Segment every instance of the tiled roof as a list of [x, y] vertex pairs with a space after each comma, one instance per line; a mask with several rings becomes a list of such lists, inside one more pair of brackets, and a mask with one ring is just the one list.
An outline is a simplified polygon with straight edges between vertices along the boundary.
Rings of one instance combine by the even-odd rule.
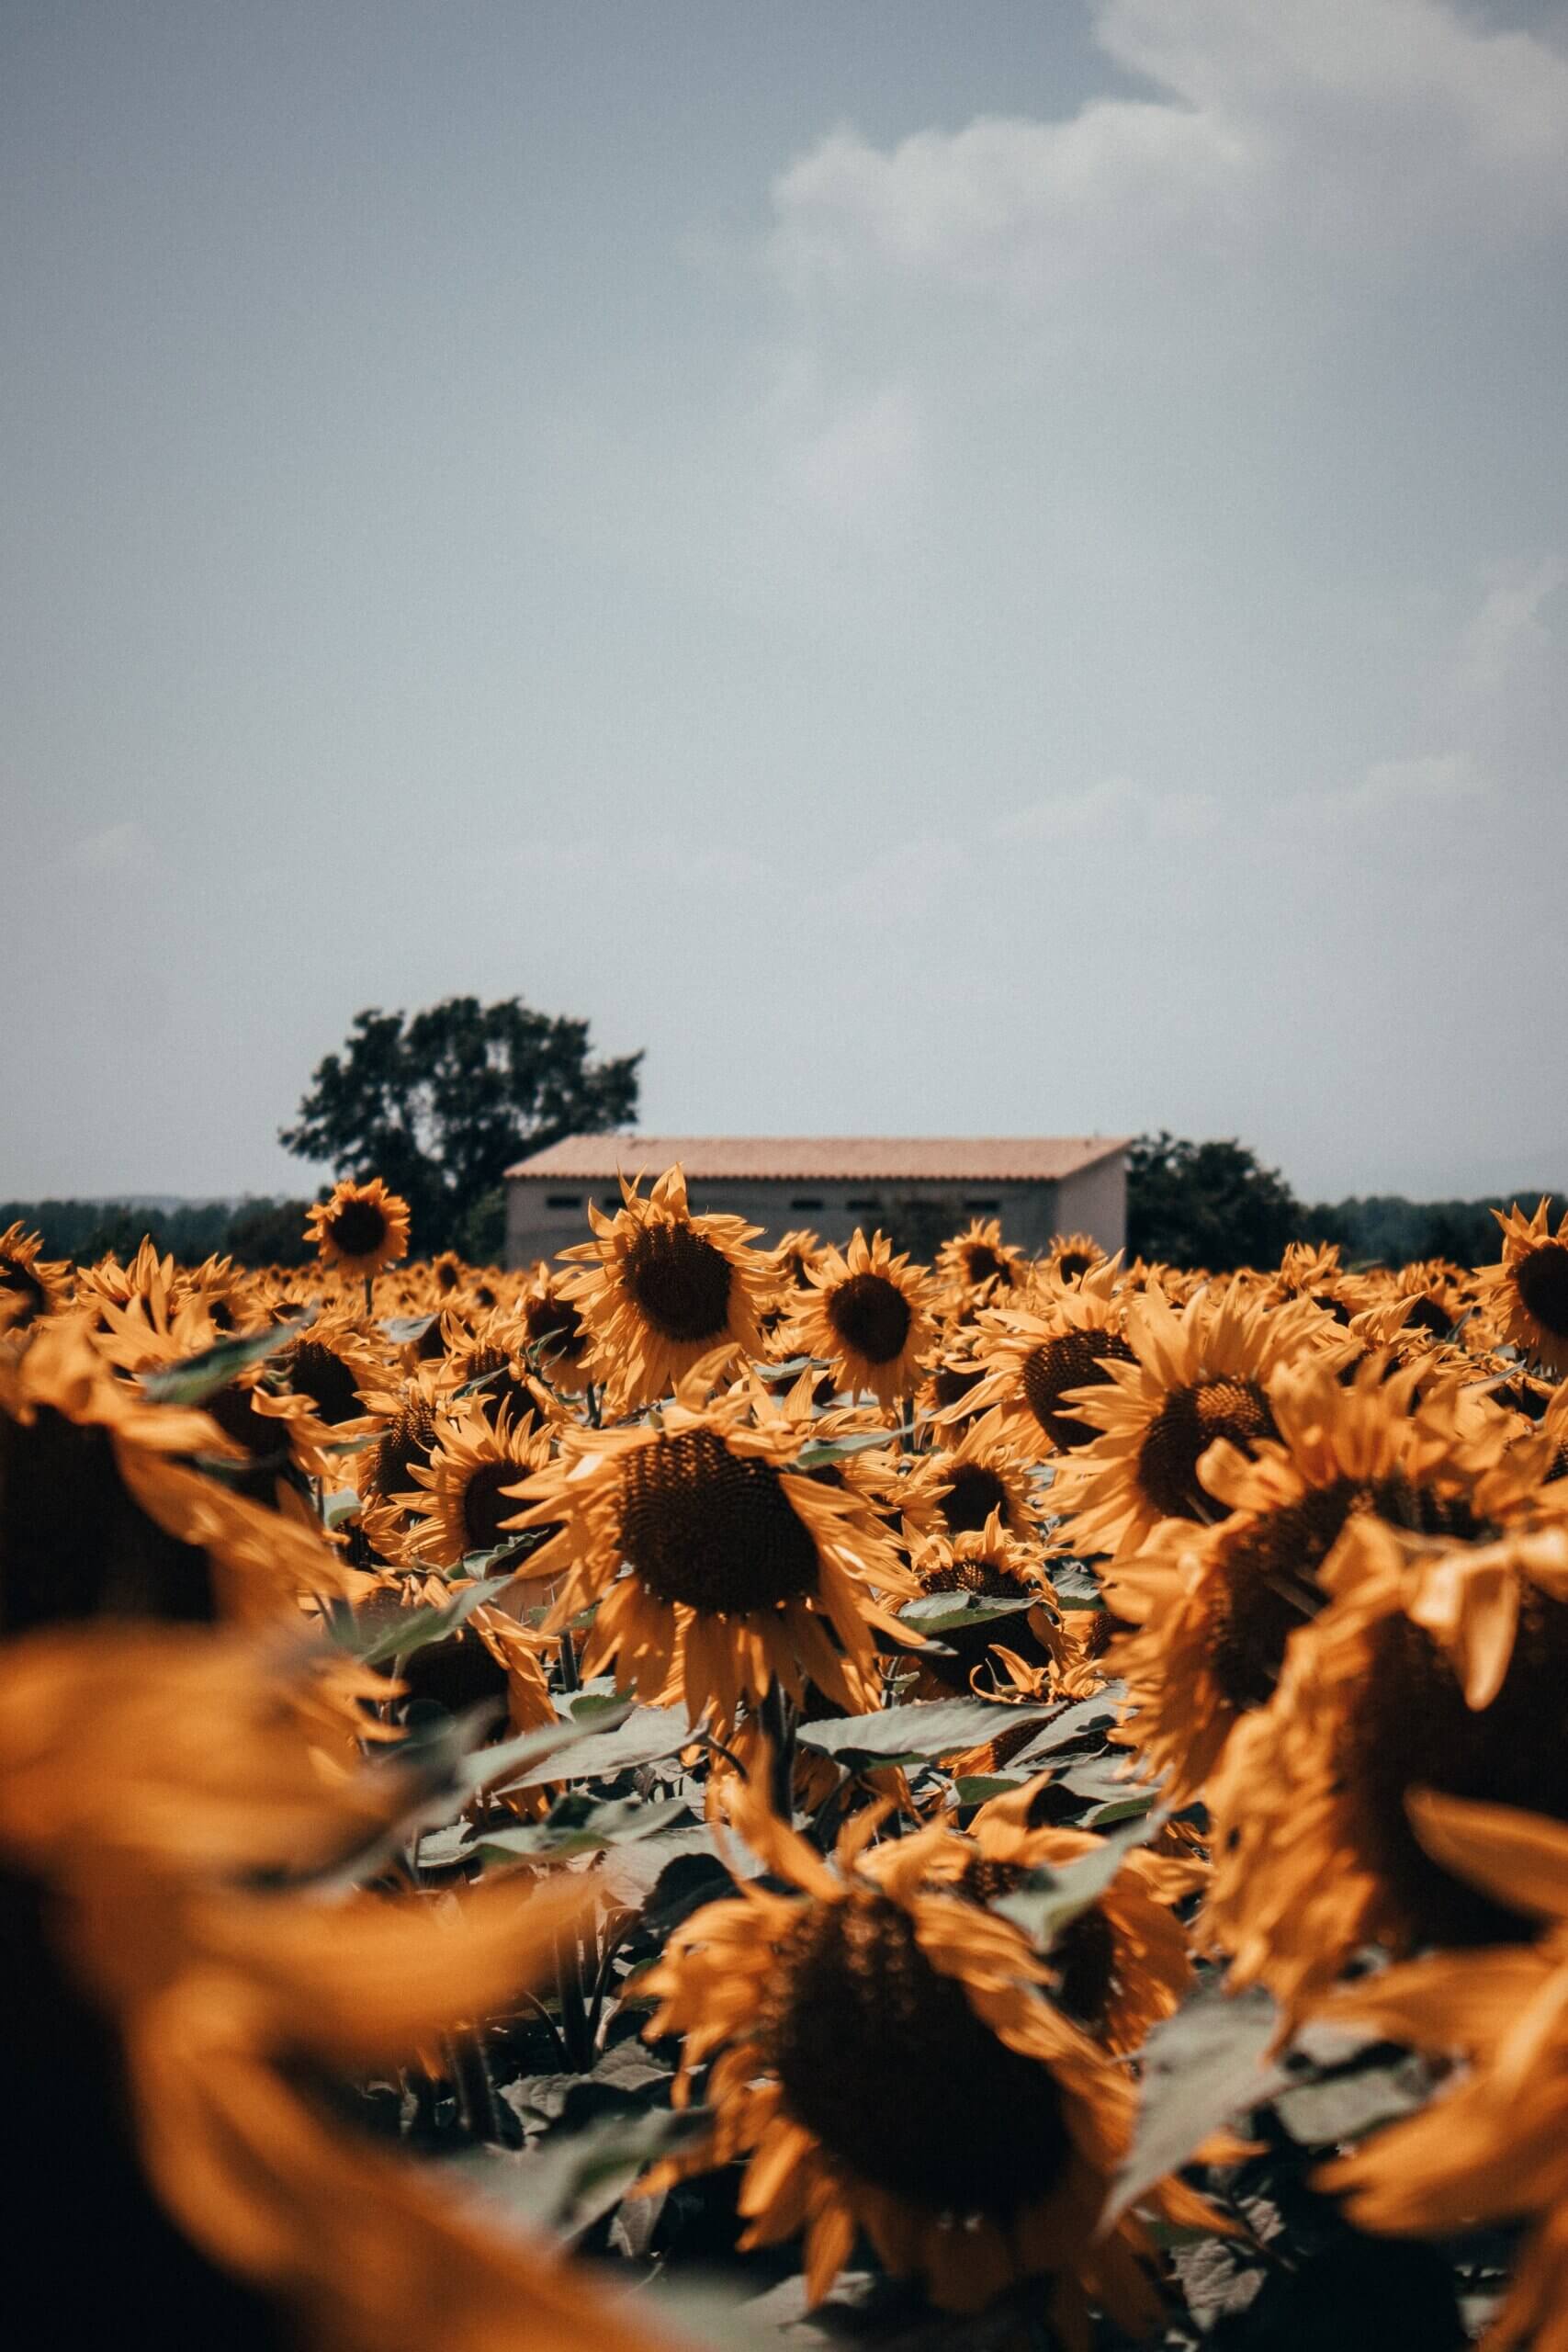
[[1128, 1137], [657, 1136], [635, 1133], [571, 1136], [512, 1166], [508, 1176], [598, 1181], [615, 1178], [618, 1172], [658, 1174], [678, 1160], [691, 1181], [885, 1181], [1035, 1182], [1059, 1179], [1127, 1148]]

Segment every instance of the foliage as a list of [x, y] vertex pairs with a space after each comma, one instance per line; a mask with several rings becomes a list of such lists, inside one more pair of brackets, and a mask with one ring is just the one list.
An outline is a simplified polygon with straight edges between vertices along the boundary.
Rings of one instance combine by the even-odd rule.
[[1127, 1167], [1127, 1241], [1130, 1253], [1183, 1268], [1204, 1266], [1218, 1273], [1275, 1259], [1300, 1230], [1303, 1212], [1280, 1171], [1264, 1169], [1253, 1152], [1234, 1138], [1196, 1142], [1160, 1131], [1157, 1136], [1141, 1135], [1129, 1148]]
[[344, 1048], [319, 1062], [294, 1123], [279, 1137], [289, 1151], [355, 1178], [378, 1174], [412, 1206], [413, 1251], [421, 1255], [449, 1245], [461, 1217], [499, 1184], [510, 1161], [574, 1134], [607, 1132], [636, 1118], [640, 1054], [600, 1062], [590, 1061], [587, 1022], [537, 1013], [517, 997], [484, 1005], [475, 997], [452, 997], [411, 1016], [370, 1008], [357, 1013]]

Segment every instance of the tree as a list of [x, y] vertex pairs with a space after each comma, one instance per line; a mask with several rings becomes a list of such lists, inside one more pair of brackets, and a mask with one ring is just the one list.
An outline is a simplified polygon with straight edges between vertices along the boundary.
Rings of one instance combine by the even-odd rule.
[[1199, 1142], [1173, 1137], [1163, 1129], [1157, 1136], [1140, 1136], [1129, 1148], [1127, 1170], [1128, 1246], [1135, 1254], [1183, 1267], [1203, 1267], [1218, 1273], [1276, 1261], [1284, 1247], [1302, 1232], [1303, 1210], [1279, 1172], [1263, 1168], [1253, 1152], [1234, 1138]]
[[500, 1184], [510, 1161], [575, 1133], [602, 1133], [636, 1119], [640, 1055], [591, 1063], [587, 1022], [536, 1013], [517, 997], [484, 1006], [475, 997], [453, 997], [412, 1016], [368, 1008], [356, 1015], [343, 1052], [329, 1054], [318, 1064], [294, 1125], [280, 1131], [283, 1146], [301, 1158], [327, 1163], [337, 1175], [380, 1176], [411, 1203], [412, 1249], [420, 1255], [447, 1246], [462, 1216], [482, 1194]]

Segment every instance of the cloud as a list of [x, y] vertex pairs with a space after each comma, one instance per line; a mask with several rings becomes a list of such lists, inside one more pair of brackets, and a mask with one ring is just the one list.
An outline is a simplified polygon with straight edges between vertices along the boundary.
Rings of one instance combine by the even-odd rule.
[[1495, 568], [1483, 603], [1464, 630], [1461, 647], [1461, 681], [1474, 693], [1494, 693], [1531, 647], [1548, 641], [1550, 632], [1540, 617], [1541, 607], [1555, 592], [1568, 582], [1568, 564], [1558, 555], [1547, 555], [1533, 562], [1517, 562]]
[[787, 448], [786, 465], [795, 483], [812, 505], [844, 519], [861, 515], [913, 482], [919, 449], [919, 424], [913, 396], [907, 386], [890, 384], [844, 406], [816, 429], [800, 435]]
[[802, 911], [837, 922], [852, 921], [854, 925], [887, 929], [932, 917], [965, 865], [964, 854], [953, 841], [926, 835], [894, 842], [874, 858], [829, 887], [806, 896]]
[[64, 863], [70, 867], [85, 874], [114, 875], [147, 869], [154, 863], [152, 842], [141, 823], [134, 820], [122, 821], [81, 838], [65, 853]]
[[1200, 792], [1152, 793], [1124, 776], [1111, 776], [1076, 791], [1051, 793], [996, 821], [991, 832], [1001, 842], [1069, 842], [1116, 837], [1145, 837], [1158, 841], [1197, 838], [1213, 830], [1218, 821], [1218, 805], [1213, 796]]
[[1371, 763], [1359, 776], [1346, 785], [1322, 791], [1294, 795], [1281, 804], [1280, 816], [1289, 826], [1374, 823], [1396, 817], [1403, 822], [1427, 818], [1485, 797], [1491, 791], [1491, 780], [1479, 772], [1466, 752], [1453, 751]]
[[1031, 306], [1072, 290], [1114, 264], [1145, 284], [1173, 250], [1223, 274], [1269, 238], [1353, 234], [1359, 256], [1433, 227], [1467, 239], [1545, 226], [1568, 212], [1568, 58], [1525, 31], [1493, 31], [1435, 0], [1102, 0], [1095, 35], [1109, 57], [1164, 92], [1157, 97], [1096, 98], [1062, 119], [981, 117], [953, 132], [925, 129], [885, 148], [840, 127], [774, 179], [772, 265], [796, 299], [852, 304], [869, 280], [990, 288]]

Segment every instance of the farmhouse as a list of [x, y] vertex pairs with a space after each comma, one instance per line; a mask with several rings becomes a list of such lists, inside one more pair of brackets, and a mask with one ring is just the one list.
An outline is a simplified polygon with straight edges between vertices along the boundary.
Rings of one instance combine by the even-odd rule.
[[1126, 1137], [655, 1136], [634, 1133], [569, 1137], [507, 1170], [507, 1262], [515, 1267], [546, 1258], [585, 1237], [588, 1203], [610, 1211], [621, 1205], [617, 1174], [656, 1176], [678, 1160], [683, 1167], [694, 1210], [736, 1214], [761, 1227], [769, 1244], [793, 1227], [809, 1227], [826, 1239], [842, 1241], [859, 1226], [880, 1227], [923, 1255], [974, 1217], [999, 1217], [1006, 1238], [1031, 1252], [1044, 1249], [1056, 1232], [1086, 1231], [1110, 1253], [1124, 1245]]

